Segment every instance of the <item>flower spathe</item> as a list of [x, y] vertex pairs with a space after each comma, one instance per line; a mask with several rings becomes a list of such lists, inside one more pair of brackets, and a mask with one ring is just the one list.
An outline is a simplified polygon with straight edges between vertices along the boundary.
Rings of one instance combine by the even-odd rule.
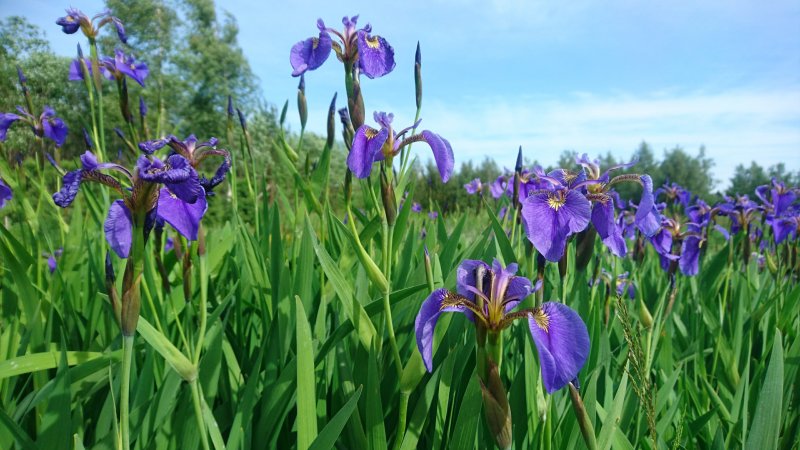
[[588, 332], [584, 323], [576, 312], [561, 303], [547, 302], [536, 308], [514, 311], [517, 305], [529, 295], [541, 288], [541, 281], [534, 285], [526, 278], [516, 275], [517, 265], [513, 263], [504, 268], [496, 259], [491, 266], [479, 260], [464, 260], [457, 270], [457, 293], [444, 289], [439, 289], [430, 294], [421, 306], [415, 322], [417, 344], [427, 370], [433, 371], [433, 337], [436, 324], [442, 312], [461, 312], [475, 322], [479, 322], [491, 333], [499, 333], [517, 319], [526, 319], [541, 362], [542, 376], [546, 390], [551, 393], [562, 388], [576, 377], [588, 358], [590, 346]]

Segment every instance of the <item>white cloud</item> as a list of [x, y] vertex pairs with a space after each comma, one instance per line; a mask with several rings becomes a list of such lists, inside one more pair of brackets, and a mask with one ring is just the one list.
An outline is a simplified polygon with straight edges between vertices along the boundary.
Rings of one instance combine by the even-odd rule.
[[605, 95], [577, 93], [565, 99], [503, 98], [484, 99], [464, 97], [459, 104], [432, 104], [425, 109], [426, 125], [449, 139], [455, 148], [457, 161], [479, 160], [487, 156], [494, 157], [501, 165], [512, 166], [517, 147], [522, 144], [526, 156], [547, 164], [554, 163], [563, 149], [571, 149], [592, 154], [610, 151], [618, 157], [628, 157], [643, 139], [660, 154], [662, 149], [680, 146], [694, 153], [704, 144], [708, 155], [716, 161], [714, 176], [720, 181], [719, 188], [726, 185], [736, 165], [754, 160], [765, 166], [782, 162], [795, 171], [800, 167], [800, 88], [779, 91], [759, 90], [742, 90], [716, 93], [696, 92], [636, 96], [627, 94]]

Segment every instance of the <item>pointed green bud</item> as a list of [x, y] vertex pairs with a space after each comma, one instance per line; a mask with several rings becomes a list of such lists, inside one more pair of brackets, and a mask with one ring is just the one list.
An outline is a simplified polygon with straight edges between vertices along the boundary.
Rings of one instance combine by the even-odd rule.
[[383, 164], [380, 172], [381, 194], [388, 225], [393, 227], [397, 216], [397, 207], [394, 190], [392, 185], [389, 181], [386, 172], [387, 169]]
[[577, 234], [577, 245], [575, 266], [578, 271], [583, 272], [588, 265], [592, 257], [597, 233], [596, 228], [591, 226], [585, 230]]
[[331, 103], [329, 107], [328, 115], [327, 120], [327, 131], [326, 144], [325, 144], [327, 148], [332, 148], [334, 144], [335, 138], [336, 120], [336, 105], [337, 93], [334, 93]]
[[415, 82], [416, 106], [418, 110], [421, 108], [422, 94], [421, 62], [421, 53], [419, 41], [417, 44], [415, 58], [414, 76]]
[[297, 98], [297, 105], [300, 119], [301, 129], [305, 128], [307, 122], [308, 114], [307, 103], [305, 93], [305, 86], [304, 75], [301, 75], [300, 80], [298, 87]]
[[569, 393], [580, 429], [585, 442], [589, 450], [594, 450], [598, 449], [593, 424], [589, 418], [583, 402], [577, 389], [572, 383], [569, 383]]
[[650, 328], [653, 323], [653, 318], [647, 307], [641, 297], [639, 300], [639, 314], [640, 320], [642, 324], [645, 328]]
[[279, 123], [282, 127], [283, 126], [285, 122], [288, 109], [288, 100], [286, 100], [283, 106], [280, 117]]

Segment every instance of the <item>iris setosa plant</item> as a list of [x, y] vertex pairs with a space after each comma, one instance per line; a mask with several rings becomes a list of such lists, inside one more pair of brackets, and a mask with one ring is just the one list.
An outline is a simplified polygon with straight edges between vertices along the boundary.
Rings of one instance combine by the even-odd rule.
[[526, 320], [539, 356], [543, 384], [548, 393], [553, 393], [576, 379], [589, 354], [590, 344], [586, 326], [578, 314], [563, 303], [545, 302], [539, 307], [517, 310], [517, 306], [531, 294], [541, 288], [541, 280], [534, 285], [527, 278], [516, 275], [517, 265], [513, 263], [504, 268], [496, 259], [491, 266], [479, 260], [464, 260], [457, 270], [457, 292], [446, 289], [434, 290], [423, 303], [416, 318], [415, 326], [417, 345], [428, 372], [433, 370], [433, 340], [435, 327], [440, 315], [445, 312], [458, 312], [464, 314], [476, 326], [478, 374], [481, 380], [487, 421], [499, 448], [510, 448], [511, 418], [507, 398], [499, 379], [499, 368], [502, 363], [503, 347], [502, 332], [517, 320]]

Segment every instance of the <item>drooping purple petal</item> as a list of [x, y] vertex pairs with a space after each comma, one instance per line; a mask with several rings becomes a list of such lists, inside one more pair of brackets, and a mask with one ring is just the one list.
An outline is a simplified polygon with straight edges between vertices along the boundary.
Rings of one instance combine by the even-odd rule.
[[73, 202], [79, 191], [83, 170], [75, 170], [65, 174], [63, 178], [62, 187], [60, 191], [53, 194], [52, 198], [53, 198], [55, 204], [63, 208], [65, 208]]
[[392, 47], [383, 37], [376, 35], [369, 35], [367, 31], [362, 30], [357, 33], [358, 58], [358, 62], [361, 72], [371, 79], [381, 77], [389, 73], [395, 68], [394, 51]]
[[104, 228], [106, 239], [113, 251], [121, 258], [127, 258], [130, 252], [132, 240], [132, 233], [133, 225], [131, 213], [125, 204], [123, 200], [117, 200], [112, 203], [104, 224]]
[[438, 289], [429, 295], [421, 306], [415, 321], [415, 332], [418, 349], [423, 359], [426, 369], [431, 373], [433, 369], [432, 363], [433, 353], [433, 340], [435, 327], [439, 317], [442, 312], [459, 312], [464, 313], [468, 309], [462, 306], [454, 306], [442, 307], [443, 301], [449, 296], [454, 295], [445, 289]]
[[612, 199], [605, 201], [598, 201], [593, 204], [591, 221], [603, 243], [616, 257], [624, 257], [627, 253], [627, 246], [621, 230], [614, 217], [614, 205]]
[[11, 113], [0, 113], [0, 142], [5, 142], [7, 138], [7, 132], [9, 128], [13, 123], [21, 118], [19, 115]]
[[65, 11], [67, 12], [66, 16], [58, 18], [55, 23], [62, 27], [62, 31], [66, 34], [75, 34], [81, 26], [81, 22], [88, 22], [89, 20], [87, 16], [79, 10], [74, 8], [70, 8]]
[[435, 162], [443, 183], [446, 183], [452, 175], [454, 167], [454, 155], [453, 150], [449, 142], [439, 135], [425, 129], [421, 134], [432, 150]]
[[347, 165], [356, 177], [361, 178], [365, 178], [370, 175], [373, 163], [382, 155], [381, 150], [389, 135], [389, 131], [386, 127], [378, 131], [363, 124], [357, 131], [354, 137], [351, 149], [347, 159]]
[[552, 302], [546, 302], [542, 305], [541, 310], [529, 317], [529, 327], [539, 355], [543, 382], [548, 393], [554, 392], [562, 388], [576, 377], [588, 358], [590, 347], [589, 335], [585, 324], [578, 314], [564, 304]]
[[200, 222], [207, 209], [207, 203], [205, 195], [200, 195], [194, 203], [187, 203], [178, 198], [174, 195], [166, 188], [162, 188], [159, 193], [157, 212], [159, 217], [171, 225], [182, 235], [190, 240], [196, 240]]
[[61, 118], [55, 117], [55, 111], [48, 106], [44, 106], [43, 112], [40, 116], [43, 132], [43, 136], [52, 140], [56, 143], [56, 146], [60, 147], [66, 139], [68, 131], [68, 128]]
[[314, 70], [321, 66], [327, 59], [331, 51], [332, 43], [330, 36], [326, 31], [320, 31], [319, 37], [312, 37], [297, 43], [292, 47], [290, 54], [290, 62], [293, 69], [292, 76], [297, 77], [309, 70]]
[[643, 187], [642, 197], [635, 215], [635, 221], [636, 225], [645, 236], [650, 237], [657, 233], [660, 227], [660, 215], [655, 205], [655, 199], [653, 195], [653, 189], [652, 180], [649, 175], [644, 175], [640, 177]]
[[[69, 81], [77, 81], [84, 80], [84, 73], [82, 68], [81, 59], [74, 59], [70, 65], [68, 77]], [[84, 58], [84, 60], [90, 75], [92, 74], [92, 70], [91, 61], [89, 58]]]
[[141, 151], [148, 155], [152, 155], [156, 151], [164, 147], [168, 143], [168, 139], [155, 139], [157, 140], [152, 140], [138, 143], [138, 146]]
[[681, 244], [681, 254], [678, 263], [680, 269], [683, 274], [688, 276], [692, 276], [697, 274], [699, 270], [699, 259], [701, 239], [695, 236], [687, 236]]
[[144, 87], [144, 81], [150, 73], [148, 67], [145, 63], [134, 60], [133, 56], [125, 55], [121, 50], [117, 49], [115, 52], [115, 56], [114, 61], [116, 70], [121, 73], [128, 76], [139, 84]]

